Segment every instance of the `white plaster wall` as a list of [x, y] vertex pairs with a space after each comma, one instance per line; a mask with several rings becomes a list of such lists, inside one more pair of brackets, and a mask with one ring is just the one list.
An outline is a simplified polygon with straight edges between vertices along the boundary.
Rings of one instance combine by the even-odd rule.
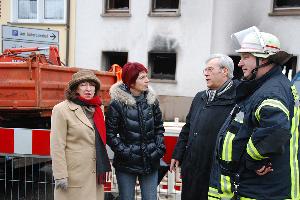
[[159, 95], [182, 96], [190, 97], [195, 95], [197, 91], [205, 89], [206, 87], [202, 71], [205, 60], [210, 53], [212, 29], [213, 1], [185, 0], [181, 0], [181, 17], [148, 17], [150, 1], [138, 0], [131, 0], [131, 17], [104, 17], [100, 16], [102, 12], [102, 0], [90, 0], [88, 1], [78, 0], [76, 9], [77, 13], [76, 28], [76, 65], [82, 67], [94, 69], [101, 69], [101, 51], [128, 51], [128, 61], [136, 61], [148, 65], [148, 51], [158, 46], [156, 38], [161, 37], [170, 41], [174, 41], [172, 47], [176, 49], [177, 55], [176, 84], [168, 83], [150, 83]]
[[[272, 0], [250, 0], [252, 1], [244, 0], [214, 0], [213, 28], [212, 41], [212, 52], [221, 52], [229, 54], [235, 54], [230, 35], [235, 32], [254, 25], [258, 27], [262, 31], [271, 33], [277, 36], [281, 42], [281, 48], [295, 55], [300, 56], [300, 16], [270, 16], [268, 15], [271, 11]], [[300, 58], [298, 57], [298, 64]]]

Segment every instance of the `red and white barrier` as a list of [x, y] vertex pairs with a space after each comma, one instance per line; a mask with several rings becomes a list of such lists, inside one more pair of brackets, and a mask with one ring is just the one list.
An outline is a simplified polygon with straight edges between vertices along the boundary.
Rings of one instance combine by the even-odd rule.
[[50, 156], [50, 131], [48, 130], [35, 129], [13, 128], [0, 128], [0, 153], [5, 154], [16, 154], [33, 155], [46, 156]]
[[[29, 155], [34, 157], [37, 156], [50, 156], [50, 130], [36, 129], [14, 128], [0, 128], [0, 154], [5, 155]], [[170, 164], [171, 157], [180, 131], [183, 125], [183, 123], [166, 122], [164, 125], [166, 130], [165, 135], [165, 142], [167, 149], [163, 159], [167, 164]], [[170, 173], [169, 171], [162, 181], [160, 185], [160, 192], [175, 193], [180, 192], [181, 188], [181, 181], [179, 173]], [[112, 191], [117, 190], [117, 185], [115, 175], [113, 169], [112, 176], [112, 180], [110, 179], [105, 186], [104, 191]], [[107, 147], [109, 156], [112, 160], [113, 155], [112, 151]]]

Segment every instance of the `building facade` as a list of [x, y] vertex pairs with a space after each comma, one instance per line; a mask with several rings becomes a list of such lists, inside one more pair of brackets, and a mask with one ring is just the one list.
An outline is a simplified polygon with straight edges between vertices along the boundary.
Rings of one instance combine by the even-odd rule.
[[27, 37], [29, 41], [16, 40], [7, 42], [4, 35], [2, 35], [3, 31], [0, 32], [1, 41], [0, 47], [1, 51], [6, 47], [13, 47], [17, 48], [22, 47], [44, 47], [50, 44], [51, 40], [55, 38], [56, 43], [59, 47], [61, 61], [67, 65], [74, 65], [75, 57], [75, 40], [76, 36], [75, 31], [75, 15], [76, 1], [64, 0], [0, 0], [0, 25], [22, 28], [26, 28], [26, 30], [31, 30], [29, 34], [33, 34], [37, 32], [48, 31], [52, 30], [58, 34], [48, 36], [49, 41], [44, 40], [46, 36], [45, 34], [42, 42], [38, 37]]
[[[289, 64], [289, 69], [295, 73], [297, 64], [297, 57], [300, 52], [300, 48], [295, 44], [300, 44], [300, 25], [300, 4], [292, 0], [267, 0], [263, 1], [257, 0], [250, 1], [230, 0], [226, 1], [218, 0], [208, 1], [188, 0], [151, 0], [147, 1], [131, 0], [91, 0], [87, 3], [83, 1], [77, 1], [76, 30], [77, 37], [75, 55], [76, 64], [80, 66], [95, 67], [104, 70], [108, 69], [111, 64], [117, 63], [121, 65], [128, 61], [138, 61], [149, 67], [151, 84], [159, 96], [165, 120], [171, 120], [177, 117], [184, 120], [192, 99], [198, 91], [206, 89], [204, 77], [202, 73], [205, 59], [212, 53], [223, 53], [231, 55], [237, 65], [239, 58], [235, 52], [230, 37], [232, 33], [254, 25], [263, 31], [272, 33], [278, 36], [282, 43], [282, 47], [295, 55]], [[241, 73], [236, 66], [235, 75], [240, 77]]]

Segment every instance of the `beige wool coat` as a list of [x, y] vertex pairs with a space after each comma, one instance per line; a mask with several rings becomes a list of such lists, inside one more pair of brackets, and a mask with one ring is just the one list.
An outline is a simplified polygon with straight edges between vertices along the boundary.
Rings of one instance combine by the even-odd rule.
[[51, 131], [50, 138], [53, 175], [55, 179], [68, 178], [68, 188], [65, 192], [60, 189], [55, 189], [54, 196], [54, 200], [99, 200], [104, 199], [103, 185], [98, 185], [96, 182], [96, 163], [95, 140], [95, 132], [94, 128], [80, 106], [69, 101], [65, 100], [54, 107], [52, 112], [51, 123]]

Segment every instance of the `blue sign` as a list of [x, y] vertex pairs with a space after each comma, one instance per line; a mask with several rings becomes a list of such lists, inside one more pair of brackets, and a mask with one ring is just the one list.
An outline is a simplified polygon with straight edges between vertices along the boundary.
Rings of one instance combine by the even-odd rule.
[[18, 36], [18, 30], [12, 30], [12, 36]]

